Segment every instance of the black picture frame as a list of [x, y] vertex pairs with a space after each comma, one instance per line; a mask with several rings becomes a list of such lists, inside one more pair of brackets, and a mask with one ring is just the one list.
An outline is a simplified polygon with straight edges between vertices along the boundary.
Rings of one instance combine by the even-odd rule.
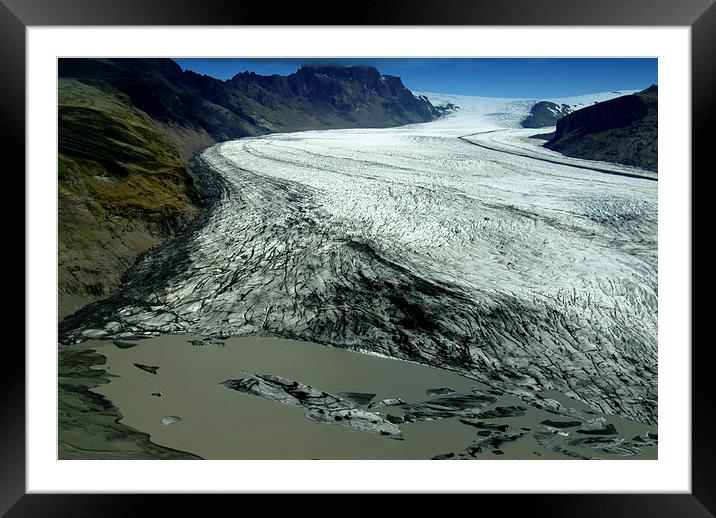
[[[99, 25], [454, 25], [691, 26], [692, 58], [692, 171], [699, 171], [700, 192], [705, 192], [710, 145], [709, 124], [716, 120], [713, 95], [716, 90], [716, 6], [713, 0], [506, 0], [500, 2], [477, 0], [407, 1], [363, 1], [358, 8], [341, 12], [336, 2], [287, 3], [273, 10], [264, 3], [215, 0], [200, 2], [185, 0], [0, 0], [0, 60], [2, 76], [0, 83], [0, 109], [7, 181], [14, 179], [13, 193], [26, 192], [20, 171], [25, 171], [24, 145], [25, 141], [25, 31], [28, 26]], [[709, 357], [710, 341], [692, 341], [692, 492], [688, 494], [533, 495], [511, 496], [508, 511], [555, 516], [714, 516], [716, 512], [716, 471], [714, 402]], [[25, 494], [25, 356], [15, 341], [6, 340], [0, 389], [0, 514], [11, 516], [128, 516], [147, 504], [145, 495], [53, 495]], [[185, 498], [162, 498], [163, 513], [186, 506]], [[481, 506], [498, 502], [485, 501], [507, 498], [499, 495], [479, 495]], [[707, 309], [693, 304], [693, 315], [705, 316]], [[693, 217], [695, 202], [692, 197], [692, 220], [696, 230], [702, 220]], [[23, 246], [22, 262], [26, 278], [33, 273], [25, 268], [25, 254]], [[13, 263], [21, 263], [20, 254], [14, 254]], [[25, 243], [25, 234], [16, 241]]]

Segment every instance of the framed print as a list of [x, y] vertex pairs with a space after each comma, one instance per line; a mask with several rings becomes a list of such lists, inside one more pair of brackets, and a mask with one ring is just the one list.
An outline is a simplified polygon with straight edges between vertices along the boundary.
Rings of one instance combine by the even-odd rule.
[[714, 8], [708, 0], [644, 5], [639, 2], [510, 2], [497, 6], [454, 1], [448, 10], [389, 3], [341, 21], [288, 10], [270, 15], [257, 7], [218, 2], [197, 14], [189, 2], [102, 5], [71, 0], [52, 4], [5, 1], [2, 7], [4, 74], [2, 101], [8, 156], [24, 172], [26, 264], [25, 357], [12, 348], [3, 399], [4, 431], [1, 509], [12, 515], [59, 513], [128, 513], [140, 496], [88, 496], [80, 493], [253, 493], [260, 492], [531, 493], [519, 502], [526, 508], [538, 500], [559, 516], [608, 508], [610, 515], [710, 516], [713, 511], [713, 407], [706, 375], [708, 348], [691, 338], [691, 170], [705, 163], [707, 126], [713, 118]]

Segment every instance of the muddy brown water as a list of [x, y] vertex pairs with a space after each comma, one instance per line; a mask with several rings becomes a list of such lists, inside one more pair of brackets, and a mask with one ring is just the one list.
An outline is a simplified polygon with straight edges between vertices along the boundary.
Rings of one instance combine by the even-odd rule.
[[[222, 340], [223, 345], [194, 346], [189, 341], [201, 338], [183, 335], [157, 337], [133, 342], [133, 347], [121, 348], [108, 341], [90, 341], [74, 347], [95, 349], [107, 359], [106, 368], [111, 381], [92, 390], [108, 398], [122, 413], [121, 423], [149, 434], [153, 443], [196, 454], [206, 459], [426, 459], [438, 454], [460, 451], [477, 439], [477, 430], [452, 418], [399, 425], [406, 440], [399, 441], [336, 425], [316, 423], [305, 417], [304, 409], [235, 391], [220, 385], [223, 381], [258, 374], [275, 374], [304, 383], [333, 394], [340, 392], [376, 393], [375, 400], [398, 397], [410, 403], [427, 400], [426, 389], [445, 387], [460, 391], [483, 385], [453, 372], [388, 358], [368, 355], [308, 342], [260, 337], [245, 337]], [[529, 433], [524, 438], [504, 445], [500, 456], [487, 451], [477, 457], [487, 459], [554, 459], [566, 457], [542, 448]], [[524, 416], [490, 420], [495, 423], [507, 423], [513, 431], [525, 427], [533, 429], [541, 420], [561, 418], [530, 406]], [[622, 436], [629, 438], [647, 431], [657, 432], [654, 427], [607, 415]], [[574, 450], [603, 458], [632, 459], [656, 459], [656, 447], [647, 447], [639, 457], [618, 457], [580, 448]], [[492, 406], [527, 405], [510, 396], [503, 396]], [[557, 393], [548, 393], [550, 397], [577, 408], [586, 407]], [[167, 426], [159, 422], [163, 416], [179, 416], [182, 420]], [[134, 363], [160, 367], [155, 375], [137, 367]], [[384, 414], [402, 415], [399, 406], [380, 410]]]

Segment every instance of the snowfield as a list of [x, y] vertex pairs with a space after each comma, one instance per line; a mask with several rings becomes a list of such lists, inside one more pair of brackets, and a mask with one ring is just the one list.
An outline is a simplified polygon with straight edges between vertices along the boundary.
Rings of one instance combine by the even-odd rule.
[[[568, 158], [540, 147], [541, 141], [527, 137], [554, 129], [518, 129], [534, 101], [475, 98], [426, 94], [435, 103], [453, 102], [459, 110], [434, 122], [387, 129], [352, 129], [279, 134], [220, 143], [206, 150], [200, 158], [218, 198], [211, 212], [187, 235], [144, 259], [136, 268], [132, 282], [117, 297], [80, 315], [67, 335], [71, 340], [164, 333], [239, 335], [259, 333], [310, 340], [453, 369], [536, 404], [538, 391], [556, 390], [602, 411], [653, 424], [657, 422], [657, 186], [655, 174], [633, 168]], [[611, 93], [555, 101], [577, 106], [619, 95]], [[543, 407], [557, 403], [542, 397]]]

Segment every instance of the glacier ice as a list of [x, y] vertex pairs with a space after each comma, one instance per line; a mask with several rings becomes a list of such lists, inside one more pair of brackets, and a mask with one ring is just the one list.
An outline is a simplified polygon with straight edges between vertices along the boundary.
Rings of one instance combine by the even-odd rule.
[[[657, 183], [649, 172], [601, 164], [629, 176], [599, 173], [589, 161], [561, 158], [527, 137], [541, 131], [518, 129], [518, 122], [529, 109], [528, 101], [442, 96], [460, 109], [434, 122], [393, 128], [313, 131], [248, 138], [216, 144], [199, 157], [200, 182], [214, 190], [216, 201], [189, 233], [143, 258], [135, 267], [130, 282], [118, 294], [67, 319], [62, 333], [69, 340], [175, 333], [210, 334], [221, 337], [259, 333], [307, 340], [449, 368], [534, 402], [537, 391], [557, 390], [598, 410], [653, 424], [657, 422]], [[575, 106], [601, 97], [555, 100]]]

